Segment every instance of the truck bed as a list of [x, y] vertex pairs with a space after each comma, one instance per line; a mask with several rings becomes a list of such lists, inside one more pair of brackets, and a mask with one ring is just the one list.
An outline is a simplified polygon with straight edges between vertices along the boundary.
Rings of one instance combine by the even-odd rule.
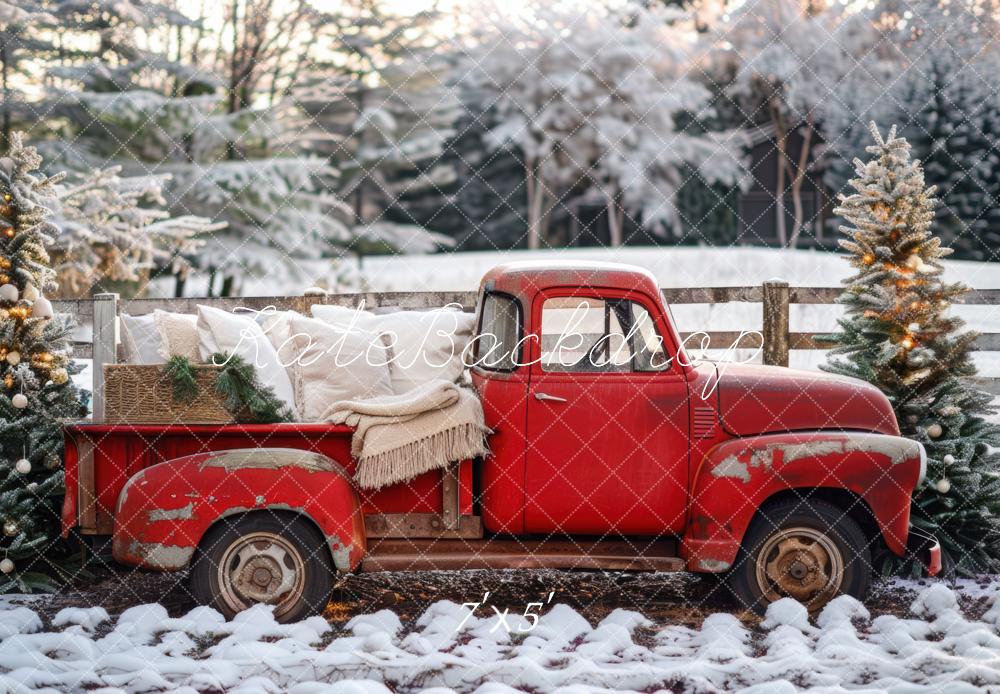
[[[290, 448], [314, 451], [333, 459], [353, 476], [356, 464], [349, 451], [353, 428], [344, 425], [292, 423], [272, 424], [192, 425], [150, 425], [132, 426], [81, 423], [67, 426], [65, 460], [66, 492], [62, 516], [63, 534], [76, 527], [85, 535], [111, 535], [113, 528], [113, 516], [120, 491], [135, 473], [152, 465], [192, 454], [246, 448]], [[474, 537], [482, 534], [479, 518], [473, 518], [472, 461], [464, 461], [454, 472], [432, 471], [404, 483], [377, 490], [358, 490], [370, 535], [384, 537], [424, 537], [441, 534], [441, 528], [433, 527], [434, 519], [443, 513], [446, 494], [449, 485], [457, 485], [459, 521], [451, 534], [456, 537]]]

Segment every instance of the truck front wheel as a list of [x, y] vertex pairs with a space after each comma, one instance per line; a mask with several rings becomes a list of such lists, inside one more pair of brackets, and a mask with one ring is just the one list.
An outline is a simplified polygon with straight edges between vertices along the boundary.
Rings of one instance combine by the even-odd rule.
[[867, 540], [860, 527], [846, 512], [834, 505], [817, 500], [791, 500], [765, 507], [756, 516], [745, 536], [737, 563], [729, 575], [730, 586], [742, 604], [762, 614], [770, 603], [784, 597], [791, 597], [802, 603], [811, 611], [816, 611], [839, 594], [848, 594], [862, 600], [867, 593], [871, 579], [871, 555]]
[[292, 622], [321, 612], [327, 603], [333, 586], [335, 575], [324, 539], [311, 524], [300, 519], [284, 515], [259, 512], [232, 519], [224, 519], [209, 529], [202, 541], [190, 575], [191, 588], [198, 602], [214, 607], [229, 618], [256, 603], [273, 604], [275, 618], [280, 622]]

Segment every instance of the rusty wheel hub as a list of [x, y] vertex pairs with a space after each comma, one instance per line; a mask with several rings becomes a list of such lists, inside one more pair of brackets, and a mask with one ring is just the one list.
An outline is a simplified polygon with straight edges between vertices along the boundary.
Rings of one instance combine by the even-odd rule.
[[302, 594], [305, 572], [302, 557], [295, 547], [284, 538], [272, 533], [262, 532], [243, 536], [228, 547], [218, 569], [218, 578], [224, 600], [237, 611], [256, 603], [275, 604], [275, 616], [280, 616], [294, 605]]
[[769, 603], [784, 597], [791, 597], [803, 603], [811, 609], [818, 609], [838, 593], [843, 582], [843, 560], [839, 550], [831, 539], [821, 532], [811, 528], [799, 527], [780, 530], [765, 542], [758, 556], [756, 575], [761, 592]]

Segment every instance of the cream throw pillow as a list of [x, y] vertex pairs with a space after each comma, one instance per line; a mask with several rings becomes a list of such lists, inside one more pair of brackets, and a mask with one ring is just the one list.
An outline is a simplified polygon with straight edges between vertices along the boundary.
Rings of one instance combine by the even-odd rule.
[[161, 342], [160, 355], [165, 361], [173, 356], [183, 356], [193, 363], [201, 361], [199, 350], [199, 343], [197, 321], [197, 316], [185, 314], [167, 312], [158, 309], [153, 312], [154, 321], [159, 332]]
[[134, 316], [121, 314], [121, 341], [123, 346], [125, 363], [134, 364], [161, 364], [166, 362], [161, 353], [163, 342], [153, 314]]
[[293, 385], [285, 368], [281, 362], [277, 351], [250, 313], [244, 315], [236, 314], [209, 306], [199, 305], [197, 319], [199, 350], [202, 360], [208, 362], [213, 354], [221, 352], [237, 355], [254, 367], [258, 381], [263, 385], [271, 388], [278, 399], [283, 402], [294, 412], [296, 408]]
[[293, 368], [296, 398], [303, 421], [324, 421], [331, 413], [330, 406], [339, 401], [353, 399], [363, 399], [393, 393], [388, 365], [389, 352], [378, 334], [356, 329], [349, 331], [332, 326], [320, 320], [293, 315], [290, 321], [292, 339], [298, 351]]
[[401, 394], [432, 380], [444, 379], [453, 382], [460, 378], [464, 370], [462, 354], [472, 337], [475, 319], [474, 314], [451, 308], [442, 308], [423, 311], [401, 311], [376, 315], [365, 311], [330, 305], [314, 305], [311, 310], [314, 316], [345, 331], [352, 323], [354, 328], [382, 334], [392, 354], [390, 369], [394, 393]]

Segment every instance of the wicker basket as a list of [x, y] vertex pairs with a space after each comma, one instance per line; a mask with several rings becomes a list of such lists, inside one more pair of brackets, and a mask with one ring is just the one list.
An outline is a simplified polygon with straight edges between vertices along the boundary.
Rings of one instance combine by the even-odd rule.
[[232, 424], [236, 419], [224, 406], [223, 398], [215, 393], [215, 380], [222, 367], [210, 365], [190, 365], [198, 387], [197, 396], [189, 401], [176, 402], [173, 397], [172, 379], [164, 373], [164, 365], [109, 364], [104, 366], [105, 417], [108, 424]]

